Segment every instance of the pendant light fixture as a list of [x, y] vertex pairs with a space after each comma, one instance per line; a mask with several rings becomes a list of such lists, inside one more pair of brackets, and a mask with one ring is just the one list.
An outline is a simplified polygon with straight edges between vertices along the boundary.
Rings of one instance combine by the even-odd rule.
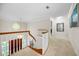
[[12, 27], [13, 27], [14, 30], [19, 30], [20, 28], [20, 24], [17, 22], [15, 22]]
[[20, 29], [20, 23], [16, 21], [17, 22], [14, 22], [12, 26], [13, 30], [15, 30], [16, 31]]

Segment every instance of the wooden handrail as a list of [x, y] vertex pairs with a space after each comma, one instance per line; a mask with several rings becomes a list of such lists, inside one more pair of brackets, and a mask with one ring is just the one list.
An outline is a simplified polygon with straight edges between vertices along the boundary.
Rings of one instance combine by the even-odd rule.
[[17, 31], [15, 32], [0, 32], [0, 35], [12, 34], [19, 33], [28, 32], [31, 37], [36, 41], [35, 37], [29, 32], [31, 31]]
[[27, 32], [31, 32], [29, 31], [17, 31], [13, 32], [0, 32], [0, 35], [11, 34], [20, 33]]
[[34, 36], [30, 33], [30, 32], [29, 30], [29, 34], [35, 41], [36, 43], [36, 40]]

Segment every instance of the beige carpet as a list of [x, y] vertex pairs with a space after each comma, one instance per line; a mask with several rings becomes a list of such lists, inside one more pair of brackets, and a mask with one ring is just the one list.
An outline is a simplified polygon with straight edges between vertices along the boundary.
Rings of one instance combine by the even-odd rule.
[[[50, 42], [49, 43], [48, 48], [45, 54], [45, 55], [42, 56], [76, 56], [76, 55], [72, 47], [72, 46], [69, 41], [61, 39], [53, 39], [55, 40], [52, 39], [48, 41]], [[40, 56], [40, 54], [39, 54], [28, 47], [24, 49], [16, 53], [15, 53], [12, 55], [10, 56]]]
[[72, 46], [69, 41], [61, 39], [53, 39], [49, 40], [49, 43], [47, 52], [44, 54], [47, 56], [75, 56], [76, 55], [72, 47]]
[[19, 51], [20, 52], [17, 52], [11, 55], [12, 56], [40, 56], [40, 54], [39, 54], [31, 49], [31, 48], [28, 47], [24, 49]]

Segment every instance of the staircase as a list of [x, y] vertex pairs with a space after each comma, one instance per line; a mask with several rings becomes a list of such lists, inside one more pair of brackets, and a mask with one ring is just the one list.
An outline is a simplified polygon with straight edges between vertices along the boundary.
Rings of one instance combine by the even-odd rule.
[[[43, 40], [39, 39], [35, 41], [36, 40], [31, 39], [30, 44], [30, 48], [37, 52], [38, 53], [42, 55], [42, 41]], [[41, 43], [40, 44], [40, 42], [41, 42]]]
[[43, 55], [43, 53], [44, 55], [48, 47], [48, 33], [47, 32], [43, 34], [42, 34], [39, 36], [38, 37], [36, 41], [36, 43], [33, 39], [31, 42], [32, 44], [31, 45], [32, 49]]
[[28, 37], [29, 35], [32, 39], [31, 40], [33, 41], [32, 44], [31, 48], [32, 47], [34, 42], [36, 42], [36, 40], [30, 33], [30, 31], [17, 31], [15, 32], [1, 32], [0, 35], [0, 44], [1, 42], [0, 47], [0, 55], [4, 56], [8, 56], [17, 52], [21, 50], [26, 48], [27, 47], [28, 47], [29, 38]]

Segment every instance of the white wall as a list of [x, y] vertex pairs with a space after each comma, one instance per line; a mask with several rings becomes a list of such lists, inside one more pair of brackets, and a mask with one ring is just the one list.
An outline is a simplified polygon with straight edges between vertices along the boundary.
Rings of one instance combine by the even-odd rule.
[[[36, 38], [37, 42], [36, 47], [38, 48], [42, 48], [42, 39], [40, 39], [38, 34], [39, 34], [38, 28], [39, 29], [45, 29], [49, 30], [50, 25], [48, 24], [50, 24], [50, 20], [48, 19], [44, 20], [42, 20], [38, 22], [31, 23], [27, 25], [28, 29], [30, 30], [32, 35]], [[37, 18], [37, 20], [38, 20], [38, 19]]]
[[49, 30], [50, 25], [49, 27], [50, 22], [49, 18], [48, 20], [42, 20], [38, 22], [30, 23], [27, 25], [27, 29], [31, 31], [32, 35], [34, 35], [35, 38], [37, 38], [37, 37], [39, 33], [38, 34], [38, 29], [45, 29]]
[[17, 22], [13, 21], [11, 21], [5, 20], [5, 21], [0, 19], [0, 32], [8, 32], [12, 31], [10, 32], [15, 31], [27, 30], [27, 24], [18, 22], [18, 23], [20, 27], [20, 28], [16, 30], [14, 29], [13, 28], [13, 24]]
[[[0, 57], [2, 55], [1, 50], [1, 40], [0, 41]], [[1, 37], [0, 38], [1, 39]]]
[[[69, 38], [71, 43], [72, 43], [72, 45], [77, 55], [79, 55], [79, 27], [73, 27], [73, 28], [70, 28], [70, 24], [69, 24], [69, 21], [68, 21], [69, 28], [68, 29], [69, 29]], [[75, 4], [72, 4], [71, 8], [68, 15], [68, 20], [70, 19], [72, 12], [75, 6]], [[79, 5], [78, 5], [79, 6]], [[79, 7], [78, 8], [79, 8]]]
[[42, 54], [46, 54], [45, 53], [48, 47], [48, 41], [49, 43], [48, 38], [48, 33], [44, 33], [46, 34], [43, 34], [42, 41], [42, 47], [43, 49]]
[[[52, 38], [55, 39], [66, 39], [67, 41], [68, 37], [68, 34], [67, 30], [68, 32], [67, 26], [68, 28], [67, 21], [67, 17], [65, 16], [60, 16], [56, 18], [51, 18], [52, 24]], [[57, 32], [57, 23], [64, 23], [64, 32]]]

